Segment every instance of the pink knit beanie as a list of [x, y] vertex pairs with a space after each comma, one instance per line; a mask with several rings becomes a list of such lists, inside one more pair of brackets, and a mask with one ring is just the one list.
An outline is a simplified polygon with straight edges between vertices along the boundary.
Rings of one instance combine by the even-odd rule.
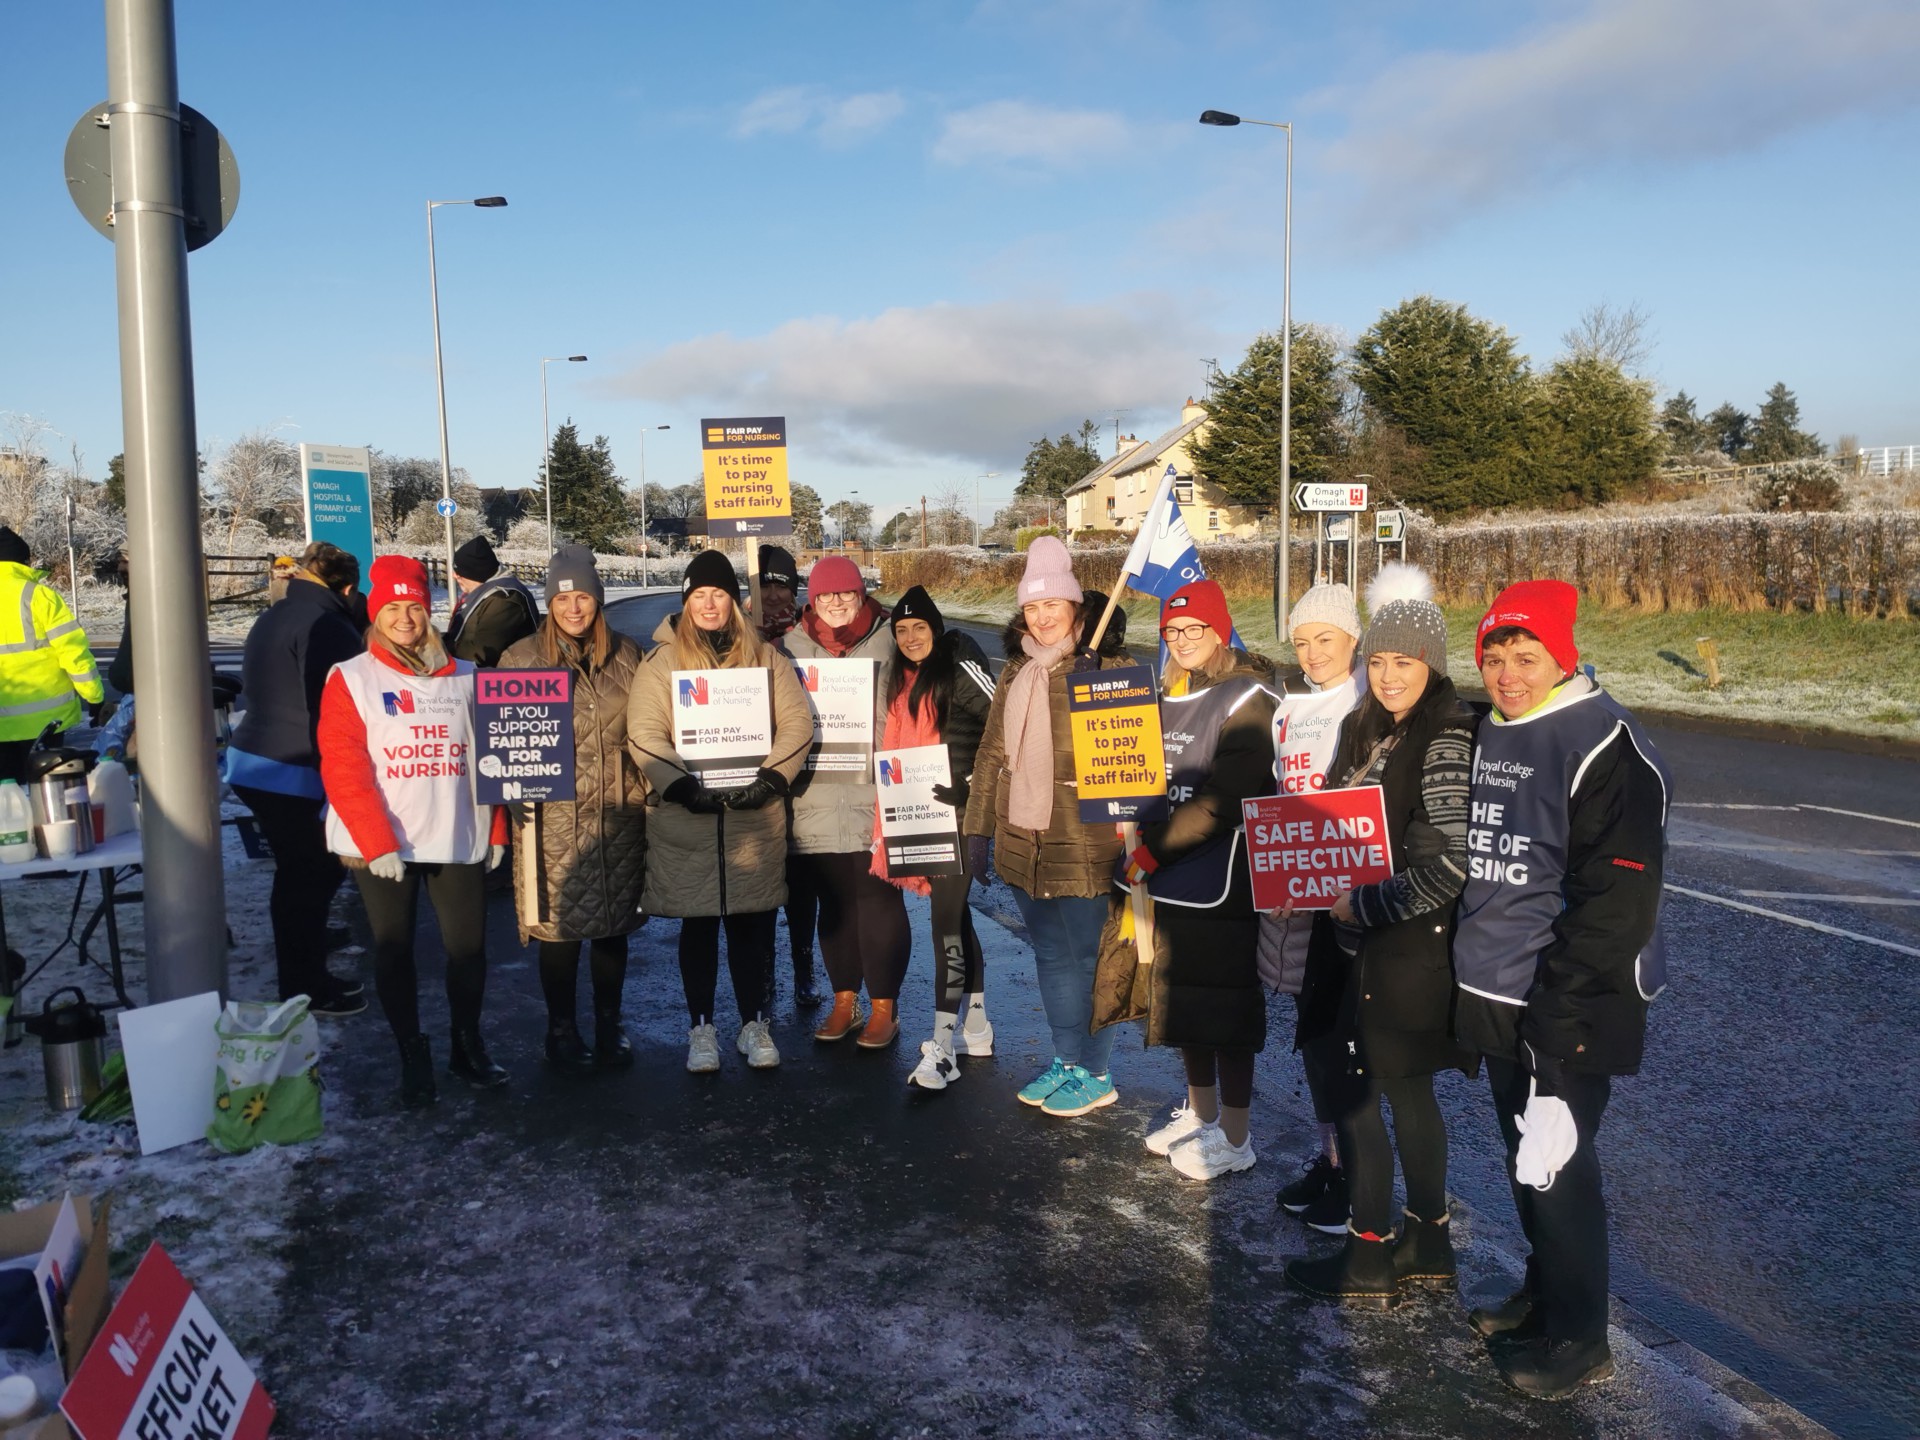
[[1022, 605], [1038, 600], [1063, 599], [1078, 603], [1083, 599], [1082, 589], [1072, 573], [1070, 554], [1061, 540], [1053, 536], [1040, 536], [1032, 541], [1027, 553], [1026, 567], [1017, 589], [1018, 602]]

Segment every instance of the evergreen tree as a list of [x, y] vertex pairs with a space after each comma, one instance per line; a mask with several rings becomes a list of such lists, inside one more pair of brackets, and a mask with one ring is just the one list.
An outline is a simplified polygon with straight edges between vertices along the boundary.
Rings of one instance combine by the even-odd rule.
[[1032, 443], [1022, 465], [1021, 477], [1014, 490], [1017, 497], [1053, 500], [1063, 496], [1070, 487], [1098, 468], [1103, 463], [1095, 445], [1097, 427], [1090, 419], [1083, 423], [1078, 437], [1062, 434], [1056, 442], [1044, 436]]
[[570, 419], [555, 431], [547, 463], [552, 489], [552, 512], [556, 546], [564, 537], [601, 552], [610, 549], [617, 538], [626, 532], [628, 524], [622, 482], [614, 469], [608, 438], [600, 435], [589, 445], [581, 445], [576, 425]]
[[1713, 434], [1707, 421], [1697, 414], [1697, 401], [1683, 390], [1667, 400], [1661, 410], [1658, 424], [1665, 441], [1668, 453], [1674, 459], [1685, 460], [1715, 447]]
[[[1220, 486], [1229, 502], [1265, 508], [1274, 505], [1284, 480], [1280, 473], [1282, 397], [1285, 352], [1279, 332], [1259, 334], [1234, 372], [1217, 380], [1208, 404], [1212, 416], [1191, 452], [1197, 473]], [[1344, 446], [1341, 430], [1343, 379], [1339, 351], [1330, 333], [1297, 322], [1293, 329], [1291, 399], [1292, 414], [1291, 461], [1294, 481], [1321, 481], [1332, 477], [1332, 465]]]
[[1746, 463], [1747, 452], [1750, 447], [1753, 418], [1728, 402], [1718, 407], [1705, 418], [1712, 443], [1734, 463]]
[[1558, 361], [1534, 386], [1532, 459], [1536, 470], [1536, 497], [1566, 505], [1600, 504], [1614, 497], [1623, 486], [1649, 477], [1658, 462], [1663, 443], [1654, 423], [1652, 384], [1628, 377], [1614, 361], [1590, 355]]
[[1782, 381], [1772, 386], [1759, 410], [1753, 432], [1748, 460], [1751, 464], [1773, 463], [1822, 457], [1826, 448], [1816, 436], [1799, 429], [1800, 418], [1798, 400]]
[[124, 453], [113, 455], [108, 464], [108, 471], [104, 486], [106, 503], [113, 509], [124, 512], [126, 507], [126, 490]]
[[823, 511], [821, 498], [816, 490], [804, 484], [792, 484], [791, 489], [791, 503], [794, 543], [801, 548], [818, 548], [823, 541], [822, 517]]

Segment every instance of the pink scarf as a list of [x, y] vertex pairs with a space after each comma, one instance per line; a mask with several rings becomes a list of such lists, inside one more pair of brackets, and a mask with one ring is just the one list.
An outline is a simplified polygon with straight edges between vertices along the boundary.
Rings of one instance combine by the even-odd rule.
[[[882, 740], [883, 749], [908, 748], [942, 743], [936, 716], [936, 707], [931, 696], [925, 696], [917, 714], [908, 708], [913, 678], [909, 675], [888, 708]], [[878, 804], [876, 803], [871, 873], [899, 887], [921, 895], [930, 895], [930, 881], [924, 876], [893, 877], [889, 873], [884, 844], [881, 837]]]
[[1022, 637], [1022, 648], [1028, 659], [1011, 681], [1003, 720], [1005, 749], [1010, 776], [1008, 822], [1015, 827], [1037, 831], [1049, 828], [1054, 804], [1054, 751], [1049, 693], [1051, 667], [1074, 651], [1073, 626], [1067, 635], [1052, 646], [1042, 646], [1031, 634]]

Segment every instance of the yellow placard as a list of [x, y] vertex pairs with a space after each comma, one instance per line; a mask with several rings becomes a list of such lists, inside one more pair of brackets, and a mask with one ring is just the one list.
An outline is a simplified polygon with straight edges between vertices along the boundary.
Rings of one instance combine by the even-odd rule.
[[1128, 666], [1071, 675], [1068, 681], [1071, 734], [1080, 818], [1083, 822], [1155, 820], [1166, 814], [1166, 765], [1157, 688], [1149, 666]]
[[704, 419], [701, 424], [708, 535], [713, 538], [791, 534], [792, 526], [784, 417], [745, 417], [728, 419]]

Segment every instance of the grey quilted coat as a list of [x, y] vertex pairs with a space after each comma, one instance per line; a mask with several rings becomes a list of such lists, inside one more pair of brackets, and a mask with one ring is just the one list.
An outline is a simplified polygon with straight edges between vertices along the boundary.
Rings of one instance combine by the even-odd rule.
[[640, 906], [647, 851], [644, 781], [626, 746], [629, 692], [643, 657], [634, 641], [619, 635], [606, 663], [592, 672], [548, 660], [543, 633], [515, 642], [500, 659], [501, 669], [572, 668], [575, 753], [575, 801], [513, 806], [513, 876], [521, 939], [568, 941], [625, 935], [643, 922]]

